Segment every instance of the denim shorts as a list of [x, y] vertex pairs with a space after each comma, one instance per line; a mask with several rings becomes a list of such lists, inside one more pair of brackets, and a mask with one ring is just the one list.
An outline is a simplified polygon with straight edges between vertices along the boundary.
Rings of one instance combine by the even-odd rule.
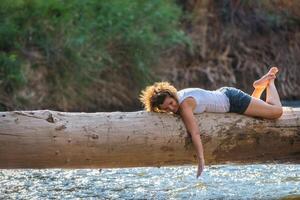
[[239, 89], [232, 87], [222, 87], [217, 90], [220, 91], [226, 95], [229, 99], [230, 104], [230, 108], [229, 112], [232, 112], [242, 114], [245, 112], [249, 105], [251, 100], [251, 96], [248, 94], [244, 92]]

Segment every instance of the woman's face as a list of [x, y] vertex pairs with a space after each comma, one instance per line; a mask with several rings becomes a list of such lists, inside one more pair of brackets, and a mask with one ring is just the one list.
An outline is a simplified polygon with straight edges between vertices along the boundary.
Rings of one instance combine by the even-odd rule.
[[167, 112], [171, 112], [176, 113], [178, 111], [179, 107], [179, 105], [175, 99], [171, 97], [167, 96], [164, 101], [163, 104], [160, 105], [159, 108], [160, 109]]

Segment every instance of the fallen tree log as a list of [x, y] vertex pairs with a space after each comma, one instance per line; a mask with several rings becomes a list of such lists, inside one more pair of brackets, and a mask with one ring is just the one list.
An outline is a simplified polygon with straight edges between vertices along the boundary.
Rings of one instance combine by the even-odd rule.
[[[86, 113], [59, 112], [48, 110], [38, 110], [34, 111], [22, 111], [0, 112], [0, 168], [93, 168], [126, 167], [158, 166], [192, 164], [197, 163], [196, 154], [191, 139], [188, 135], [180, 117], [166, 114], [138, 112]], [[248, 117], [232, 113], [206, 113], [195, 115], [200, 128], [204, 149], [206, 164], [216, 164], [229, 162], [242, 163], [265, 162], [287, 162], [300, 163], [300, 109], [285, 107], [283, 116], [277, 120], [266, 120]]]

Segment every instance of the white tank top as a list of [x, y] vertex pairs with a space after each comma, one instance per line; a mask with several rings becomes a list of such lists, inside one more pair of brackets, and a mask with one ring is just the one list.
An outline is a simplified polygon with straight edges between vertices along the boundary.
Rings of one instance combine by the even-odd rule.
[[194, 113], [210, 112], [229, 112], [230, 105], [228, 97], [223, 93], [217, 90], [213, 91], [206, 90], [199, 88], [187, 88], [185, 89], [179, 90], [177, 93], [179, 100], [179, 104], [180, 104], [188, 97], [193, 97], [195, 100], [197, 105], [194, 111]]

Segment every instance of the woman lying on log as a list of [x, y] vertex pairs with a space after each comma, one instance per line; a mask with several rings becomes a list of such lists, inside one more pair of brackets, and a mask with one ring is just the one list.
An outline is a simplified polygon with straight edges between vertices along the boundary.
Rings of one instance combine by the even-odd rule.
[[[232, 112], [242, 114], [249, 116], [259, 117], [269, 119], [275, 119], [280, 117], [283, 111], [278, 93], [274, 83], [278, 69], [277, 67], [272, 67], [269, 72], [253, 83], [254, 90], [251, 96], [248, 94], [240, 90], [233, 87], [222, 87], [214, 91], [206, 90], [199, 88], [187, 88], [177, 91], [176, 88], [167, 82], [157, 82], [152, 85], [145, 88], [140, 95], [140, 99], [147, 111], [172, 113], [180, 115], [189, 134], [191, 135], [193, 143], [196, 149], [199, 163], [197, 173], [197, 177], [200, 176], [204, 168], [204, 158], [202, 142], [201, 141], [199, 129], [193, 114], [195, 113], [210, 112]], [[266, 102], [260, 99], [261, 95], [266, 88]]]

